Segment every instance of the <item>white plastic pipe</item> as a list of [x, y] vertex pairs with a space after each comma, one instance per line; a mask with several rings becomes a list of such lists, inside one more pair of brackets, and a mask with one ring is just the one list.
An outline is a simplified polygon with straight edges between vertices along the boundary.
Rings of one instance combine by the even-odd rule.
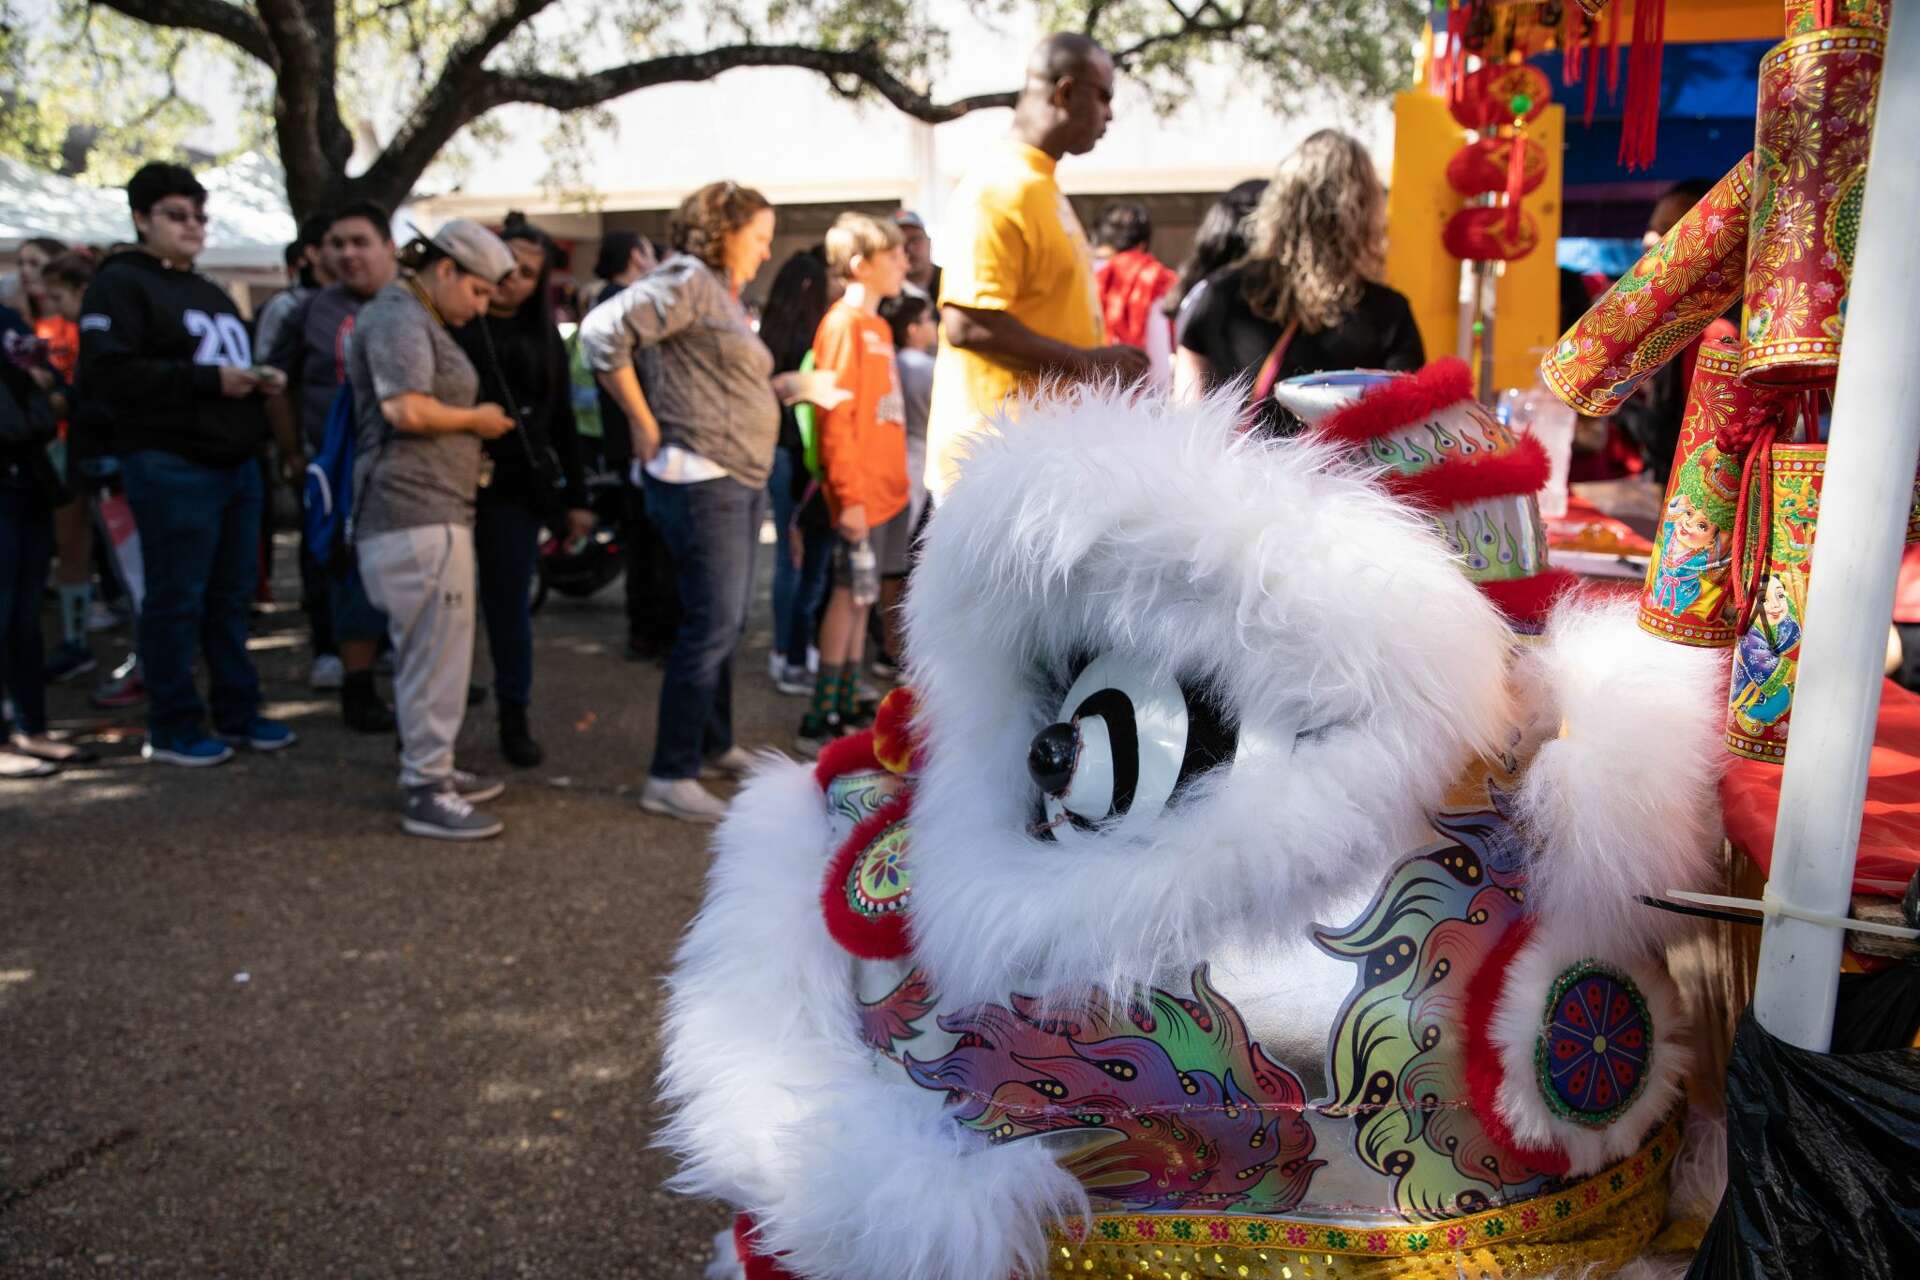
[[[1893, 5], [1846, 324], [1776, 831], [1768, 896], [1806, 912], [1841, 918], [1847, 914], [1884, 668], [1885, 645], [1920, 445], [1920, 239], [1915, 228], [1920, 198], [1920, 5]], [[1768, 1032], [1802, 1048], [1824, 1052], [1830, 1044], [1844, 933], [1835, 928], [1784, 915], [1769, 915], [1763, 930], [1754, 1012]]]

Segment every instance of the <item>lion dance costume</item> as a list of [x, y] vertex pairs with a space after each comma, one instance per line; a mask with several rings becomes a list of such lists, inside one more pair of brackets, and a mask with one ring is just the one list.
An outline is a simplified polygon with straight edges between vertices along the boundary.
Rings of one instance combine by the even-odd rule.
[[837, 1280], [1005, 1280], [1009, 1277], [1281, 1277], [1567, 1276], [1640, 1258], [1661, 1226], [1680, 1135], [1689, 1037], [1664, 957], [1674, 921], [1634, 899], [1706, 881], [1718, 840], [1712, 789], [1720, 723], [1712, 654], [1663, 643], [1636, 627], [1634, 607], [1560, 602], [1532, 501], [1546, 462], [1471, 402], [1464, 367], [1450, 360], [1405, 377], [1346, 375], [1280, 391], [1315, 430], [1288, 443], [1240, 436], [1230, 402], [1173, 407], [1089, 391], [1031, 405], [978, 446], [930, 529], [908, 607], [912, 691], [891, 695], [872, 734], [836, 742], [813, 768], [768, 760], [720, 827], [707, 893], [673, 973], [664, 1083], [681, 1190], [726, 1199], [740, 1214], [716, 1274]]

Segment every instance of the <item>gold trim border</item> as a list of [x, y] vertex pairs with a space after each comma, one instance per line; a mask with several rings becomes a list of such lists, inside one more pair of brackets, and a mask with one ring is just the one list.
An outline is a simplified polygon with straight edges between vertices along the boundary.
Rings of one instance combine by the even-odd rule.
[[1600, 1217], [1634, 1198], [1666, 1172], [1678, 1150], [1682, 1127], [1677, 1114], [1667, 1119], [1639, 1151], [1587, 1179], [1556, 1192], [1475, 1214], [1421, 1225], [1353, 1227], [1248, 1214], [1234, 1215], [1167, 1213], [1095, 1214], [1083, 1236], [1077, 1224], [1049, 1229], [1053, 1247], [1077, 1245], [1202, 1247], [1220, 1249], [1300, 1250], [1316, 1254], [1371, 1259], [1426, 1257], [1491, 1246], [1511, 1246]]

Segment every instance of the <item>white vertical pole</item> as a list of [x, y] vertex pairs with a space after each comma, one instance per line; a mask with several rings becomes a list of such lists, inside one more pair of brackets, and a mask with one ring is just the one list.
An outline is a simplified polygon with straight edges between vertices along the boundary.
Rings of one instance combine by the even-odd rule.
[[[1851, 289], [1784, 774], [1768, 896], [1793, 907], [1840, 918], [1847, 914], [1884, 666], [1885, 644], [1920, 445], [1920, 237], [1913, 226], [1920, 196], [1920, 9], [1905, 3], [1893, 7]], [[1803, 1048], [1824, 1052], [1829, 1048], [1844, 933], [1836, 928], [1773, 914], [1764, 926], [1753, 1012], [1769, 1033]]]

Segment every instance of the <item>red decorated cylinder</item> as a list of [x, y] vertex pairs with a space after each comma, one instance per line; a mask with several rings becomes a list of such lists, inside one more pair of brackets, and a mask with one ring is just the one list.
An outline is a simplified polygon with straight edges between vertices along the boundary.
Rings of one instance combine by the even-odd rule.
[[1686, 347], [1742, 295], [1753, 165], [1751, 153], [1735, 167], [1573, 325], [1541, 362], [1541, 377], [1558, 397], [1584, 415], [1605, 416], [1617, 410], [1640, 383]]
[[1732, 548], [1744, 453], [1723, 454], [1715, 441], [1724, 428], [1749, 420], [1775, 394], [1739, 383], [1739, 343], [1731, 335], [1703, 343], [1696, 363], [1645, 586], [1639, 602], [1639, 624], [1645, 631], [1684, 645], [1727, 648], [1735, 641], [1735, 612], [1732, 591]]
[[1748, 381], [1776, 387], [1830, 386], [1836, 373], [1865, 180], [1869, 142], [1884, 51], [1884, 35], [1871, 28], [1829, 28], [1790, 38], [1762, 58], [1756, 130], [1755, 179], [1742, 330], [1745, 347], [1741, 375]]

